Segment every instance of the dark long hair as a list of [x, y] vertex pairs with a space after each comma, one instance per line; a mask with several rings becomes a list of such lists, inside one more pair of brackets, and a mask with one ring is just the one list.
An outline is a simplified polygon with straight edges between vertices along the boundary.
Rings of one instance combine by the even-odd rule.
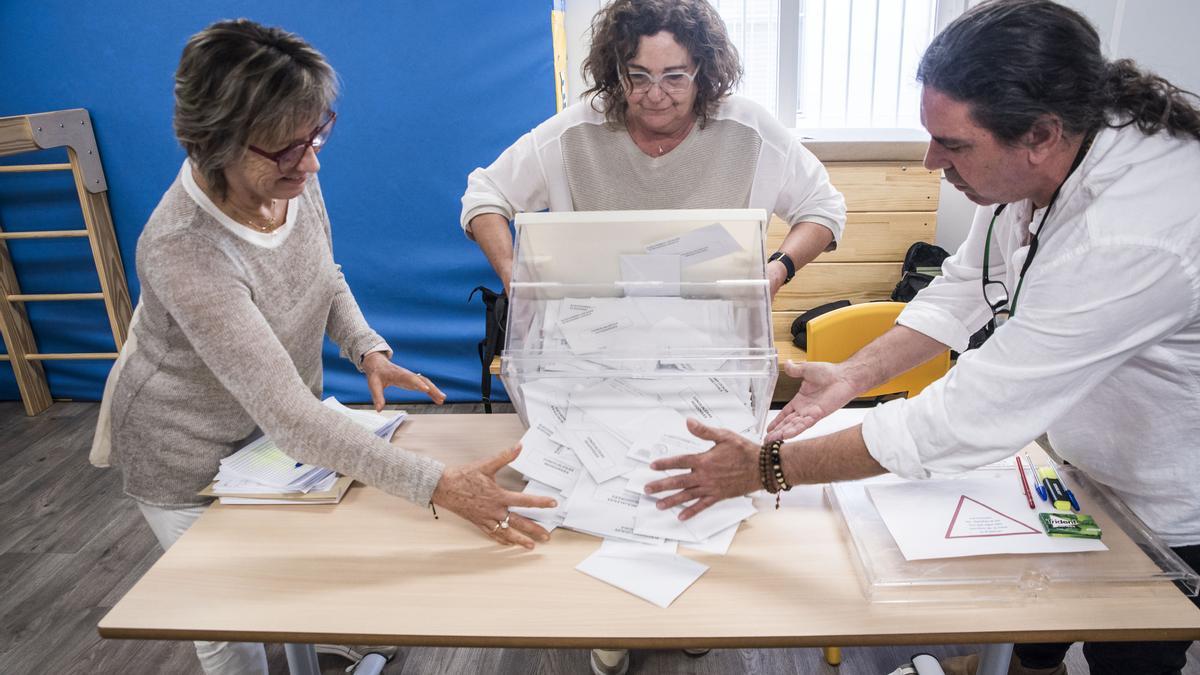
[[991, 0], [964, 13], [933, 40], [922, 59], [917, 72], [917, 80], [971, 106], [973, 120], [1007, 144], [1014, 144], [1045, 114], [1059, 117], [1069, 135], [1083, 134], [1107, 126], [1119, 127], [1135, 125], [1149, 136], [1164, 130], [1173, 136], [1189, 136], [1200, 141], [1200, 113], [1193, 93], [1182, 90], [1160, 76], [1140, 69], [1129, 58], [1111, 62], [1102, 57], [1098, 32], [1082, 15], [1050, 0]]
[[706, 0], [615, 0], [594, 17], [591, 29], [592, 45], [583, 65], [584, 73], [593, 84], [584, 94], [592, 98], [592, 105], [612, 123], [624, 123], [628, 105], [625, 95], [623, 65], [635, 56], [642, 36], [652, 36], [661, 31], [669, 31], [686, 50], [699, 67], [695, 82], [698, 93], [692, 108], [702, 127], [721, 100], [727, 97], [743, 74], [736, 49], [730, 41], [724, 24], [716, 10]]

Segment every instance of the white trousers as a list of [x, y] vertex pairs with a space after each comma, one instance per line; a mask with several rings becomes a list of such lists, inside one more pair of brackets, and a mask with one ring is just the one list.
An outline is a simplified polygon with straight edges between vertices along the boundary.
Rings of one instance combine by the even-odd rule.
[[[203, 670], [209, 675], [268, 674], [265, 647], [260, 643], [217, 642], [195, 641], [195, 649]], [[139, 508], [165, 552], [196, 520], [207, 507], [199, 506], [181, 509], [167, 509], [138, 503]]]

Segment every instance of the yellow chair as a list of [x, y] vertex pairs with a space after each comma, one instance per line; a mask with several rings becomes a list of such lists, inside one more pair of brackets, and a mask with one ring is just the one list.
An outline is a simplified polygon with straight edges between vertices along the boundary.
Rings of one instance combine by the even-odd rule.
[[[841, 363], [876, 338], [884, 334], [893, 326], [905, 303], [895, 302], [868, 302], [841, 308], [812, 319], [807, 325], [807, 361]], [[901, 393], [907, 397], [914, 397], [930, 384], [945, 375], [950, 366], [949, 353], [948, 349], [933, 358], [860, 395], [861, 399]]]
[[[870, 342], [885, 333], [893, 326], [905, 303], [895, 302], [869, 302], [841, 308], [813, 319], [807, 323], [807, 360], [836, 363], [844, 361]], [[865, 398], [896, 394], [913, 397], [930, 384], [945, 375], [949, 368], [949, 349], [928, 361], [860, 395]], [[830, 666], [838, 666], [842, 659], [839, 647], [825, 647], [822, 654]]]

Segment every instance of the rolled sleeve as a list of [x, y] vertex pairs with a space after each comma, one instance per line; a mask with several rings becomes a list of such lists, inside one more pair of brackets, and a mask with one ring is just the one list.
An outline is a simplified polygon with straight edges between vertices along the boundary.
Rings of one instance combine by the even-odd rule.
[[947, 375], [913, 398], [892, 401], [872, 411], [863, 422], [863, 436], [871, 456], [888, 470], [911, 479], [957, 473], [1007, 458], [1067, 416], [1122, 364], [1187, 324], [1196, 304], [1195, 269], [1180, 255], [1134, 240], [1084, 246], [1040, 263], [1039, 274], [1028, 278], [1019, 311], [980, 348], [964, 354]]
[[475, 169], [468, 177], [466, 190], [461, 199], [462, 205], [460, 224], [466, 234], [471, 235], [470, 220], [481, 214], [496, 213], [512, 221], [516, 213], [542, 210], [548, 207], [548, 191], [546, 178], [535, 141], [534, 132], [529, 132], [508, 148], [488, 167]]

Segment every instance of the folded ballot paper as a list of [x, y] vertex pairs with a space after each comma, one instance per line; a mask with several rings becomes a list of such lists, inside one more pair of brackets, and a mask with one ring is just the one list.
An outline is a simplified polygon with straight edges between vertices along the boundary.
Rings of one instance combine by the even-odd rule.
[[[286, 454], [269, 438], [263, 435], [222, 460], [219, 471], [212, 484], [198, 494], [219, 497], [222, 504], [331, 504], [339, 501], [354, 479], [338, 475], [331, 470], [298, 462]], [[407, 415], [402, 411], [391, 417], [369, 411], [346, 408], [332, 396], [323, 401], [324, 405], [345, 415], [358, 424], [389, 441]]]
[[719, 556], [727, 552], [741, 522], [757, 512], [750, 498], [725, 500], [687, 521], [677, 519], [683, 507], [661, 510], [656, 507], [657, 497], [644, 494], [645, 484], [679, 472], [651, 471], [648, 463], [663, 457], [704, 452], [712, 443], [694, 437], [685, 427], [688, 416], [753, 437], [758, 427], [747, 403], [736, 392], [736, 388], [718, 378], [657, 379], [556, 377], [526, 382], [520, 386], [530, 427], [522, 439], [523, 451], [511, 465], [527, 477], [526, 493], [554, 497], [560, 506], [552, 509], [514, 508], [513, 512], [532, 519], [550, 531], [560, 526], [604, 539], [603, 546], [576, 569], [665, 608], [704, 573], [707, 567], [677, 553], [678, 546]]

